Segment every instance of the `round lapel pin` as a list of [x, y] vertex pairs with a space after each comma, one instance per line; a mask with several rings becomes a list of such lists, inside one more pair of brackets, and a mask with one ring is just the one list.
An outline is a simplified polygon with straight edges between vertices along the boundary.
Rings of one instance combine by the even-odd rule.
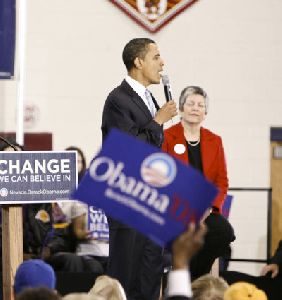
[[178, 154], [183, 154], [184, 153], [186, 149], [184, 145], [182, 144], [176, 144], [174, 147], [174, 152]]

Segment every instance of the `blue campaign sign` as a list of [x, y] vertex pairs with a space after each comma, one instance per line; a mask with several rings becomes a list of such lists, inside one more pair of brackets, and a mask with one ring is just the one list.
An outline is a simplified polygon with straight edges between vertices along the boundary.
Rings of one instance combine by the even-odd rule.
[[109, 230], [107, 218], [103, 210], [96, 208], [93, 206], [89, 206], [88, 213], [88, 229], [92, 234], [93, 238], [107, 242], [109, 241]]
[[49, 202], [70, 199], [71, 192], [76, 188], [77, 182], [76, 159], [76, 151], [65, 151], [61, 152], [49, 151], [38, 152], [32, 151], [24, 151], [20, 152], [8, 151], [6, 152], [0, 152], [0, 204], [15, 204], [30, 203]]
[[74, 193], [72, 197], [104, 210], [106, 214], [136, 229], [161, 245], [165, 245], [186, 229], [189, 222], [193, 221], [198, 222], [202, 215], [211, 204], [218, 193], [217, 188], [205, 179], [199, 172], [166, 154], [159, 149], [113, 128], [105, 141], [101, 150], [93, 160], [88, 171]]
[[222, 207], [222, 215], [227, 219], [228, 219], [230, 212], [232, 201], [233, 200], [233, 196], [229, 195], [227, 195], [224, 201], [224, 203]]

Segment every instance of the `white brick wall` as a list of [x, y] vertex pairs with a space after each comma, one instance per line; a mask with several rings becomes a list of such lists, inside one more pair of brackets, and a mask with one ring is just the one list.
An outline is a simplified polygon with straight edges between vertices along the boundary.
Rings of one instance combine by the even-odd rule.
[[[282, 0], [255, 1], [236, 0], [199, 1], [180, 15], [158, 33], [153, 35], [149, 34], [107, 0], [27, 0], [28, 21], [27, 26], [27, 37], [25, 99], [27, 104], [34, 104], [40, 109], [39, 120], [30, 131], [49, 131], [54, 133], [54, 147], [57, 151], [71, 144], [79, 145], [85, 152], [89, 161], [99, 148], [101, 140], [100, 128], [102, 107], [108, 92], [121, 81], [125, 74], [125, 69], [121, 60], [121, 52], [125, 43], [133, 37], [148, 36], [157, 41], [166, 64], [166, 69], [170, 77], [176, 99], [184, 86], [190, 84], [199, 85], [206, 89], [210, 97], [210, 110], [205, 125], [223, 137], [228, 165], [230, 186], [254, 186], [269, 187], [269, 136], [270, 126], [281, 126], [282, 118], [281, 84], [282, 80]], [[10, 131], [15, 129], [16, 93], [17, 81], [0, 81], [0, 103], [1, 109], [0, 130]], [[164, 102], [162, 86], [153, 86], [152, 90], [160, 103]], [[251, 204], [247, 201], [242, 204], [246, 212], [251, 208]], [[252, 242], [255, 248], [258, 240]]]

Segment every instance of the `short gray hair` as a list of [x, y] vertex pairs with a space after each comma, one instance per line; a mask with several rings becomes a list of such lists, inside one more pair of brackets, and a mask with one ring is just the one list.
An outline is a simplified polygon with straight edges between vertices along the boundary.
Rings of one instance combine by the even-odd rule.
[[224, 294], [228, 287], [229, 287], [227, 283], [223, 278], [219, 277], [215, 277], [210, 274], [206, 274], [206, 275], [200, 277], [193, 281], [192, 286], [193, 295], [193, 299], [198, 300], [223, 300], [223, 298]]
[[182, 111], [183, 111], [185, 102], [186, 102], [188, 96], [193, 95], [200, 95], [204, 97], [205, 105], [205, 112], [207, 115], [209, 100], [207, 94], [201, 87], [195, 86], [187, 86], [187, 87], [183, 89], [180, 95], [179, 102], [179, 110]]

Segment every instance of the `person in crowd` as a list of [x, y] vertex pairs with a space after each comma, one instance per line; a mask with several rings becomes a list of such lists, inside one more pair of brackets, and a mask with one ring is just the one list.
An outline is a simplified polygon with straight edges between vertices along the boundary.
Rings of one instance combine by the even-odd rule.
[[268, 299], [265, 293], [254, 285], [244, 282], [240, 282], [233, 284], [225, 291], [224, 296], [224, 300], [266, 300]]
[[228, 286], [227, 282], [222, 278], [220, 277], [216, 277], [210, 274], [206, 274], [198, 278], [194, 281], [192, 283], [193, 300], [223, 300], [224, 293]]
[[15, 300], [58, 300], [62, 299], [54, 290], [44, 287], [39, 287], [37, 288], [28, 288], [19, 293], [15, 298]]
[[176, 238], [172, 245], [172, 269], [168, 275], [168, 286], [167, 299], [172, 300], [192, 300], [192, 294], [190, 274], [189, 270], [192, 257], [200, 250], [204, 243], [204, 238], [207, 231], [207, 226], [202, 222], [196, 227], [194, 223], [190, 223], [186, 231]]
[[[77, 153], [77, 165], [78, 183], [80, 182], [86, 171], [86, 160], [85, 156], [83, 152], [80, 147], [74, 146], [70, 146], [65, 149], [67, 151], [76, 151]], [[56, 224], [61, 224], [59, 225], [60, 229], [63, 225], [62, 224], [68, 225], [67, 224], [66, 220], [66, 216], [62, 211], [60, 206], [64, 206], [64, 203], [59, 204], [61, 203], [54, 202], [53, 204], [52, 202], [52, 211], [55, 227], [56, 229]], [[72, 205], [71, 206], [69, 202], [67, 202], [66, 207], [67, 210], [70, 210]]]
[[254, 276], [240, 272], [230, 271], [221, 272], [221, 276], [230, 284], [232, 284], [241, 281], [247, 282], [255, 285], [266, 293], [269, 299], [274, 300], [280, 300], [282, 293], [282, 239], [279, 243], [278, 247], [275, 252], [273, 257], [270, 259], [270, 263], [264, 266], [261, 271], [260, 276]]
[[[170, 101], [166, 103], [160, 108], [155, 99], [146, 87], [152, 84], [159, 84], [164, 64], [157, 45], [153, 40], [146, 38], [135, 38], [128, 42], [123, 50], [122, 58], [128, 73], [124, 81], [108, 95], [104, 106], [102, 118], [102, 134], [104, 140], [112, 128], [117, 128], [123, 131], [155, 146], [160, 147], [163, 140], [163, 130], [162, 125], [177, 114], [176, 105], [174, 101]], [[109, 217], [110, 240], [110, 244], [108, 270], [108, 275], [119, 280], [126, 292], [128, 299], [149, 300], [154, 300], [159, 298], [162, 272], [162, 249], [150, 240], [139, 233], [135, 230]]]
[[67, 151], [76, 151], [77, 153], [77, 165], [78, 179], [78, 183], [80, 182], [82, 178], [86, 171], [86, 161], [85, 156], [83, 152], [79, 147], [75, 146], [70, 146], [65, 149]]
[[104, 276], [100, 276], [97, 278], [93, 287], [89, 292], [89, 295], [93, 296], [92, 297], [92, 299], [96, 299], [96, 297], [101, 297], [101, 299], [108, 300], [126, 300], [126, 296], [123, 288], [119, 282], [117, 280], [105, 275]]
[[[88, 206], [82, 202], [70, 200], [66, 202], [59, 202], [53, 203], [53, 208], [54, 230], [45, 243], [43, 251], [43, 258], [54, 267], [55, 271], [78, 272], [93, 272], [97, 274], [103, 274], [107, 263], [108, 249], [108, 244], [103, 241], [94, 240], [88, 229]], [[86, 171], [86, 160], [83, 152], [79, 147], [71, 146], [64, 149], [67, 151], [77, 151], [77, 163], [78, 181], [79, 183]]]
[[104, 300], [104, 299], [99, 297], [95, 298], [94, 298], [90, 295], [87, 293], [71, 293], [67, 295], [62, 298], [64, 300]]
[[16, 295], [28, 288], [45, 287], [54, 290], [56, 285], [56, 277], [53, 268], [42, 260], [38, 259], [32, 259], [24, 261], [20, 264], [16, 271], [14, 282], [14, 294]]
[[[60, 203], [61, 213], [65, 216], [61, 218], [65, 220], [62, 229], [58, 226], [54, 229], [53, 234], [46, 243], [43, 250], [43, 257], [56, 271], [75, 272], [92, 272], [100, 275], [104, 273], [104, 269], [102, 265], [106, 264], [105, 260], [108, 254], [107, 249], [105, 249], [103, 253], [99, 253], [95, 252], [98, 242], [93, 240], [90, 233], [87, 229], [88, 206], [82, 202], [76, 201], [69, 201], [67, 202]], [[87, 244], [88, 252], [82, 251], [80, 246]], [[89, 249], [92, 244], [91, 252]]]
[[[24, 149], [24, 147], [16, 142], [15, 139], [11, 138], [7, 138], [8, 143], [4, 142], [5, 141], [0, 140], [0, 151], [23, 151]], [[14, 147], [14, 148], [12, 147], [13, 145]], [[12, 145], [9, 145], [10, 144]]]
[[41, 203], [37, 204], [29, 204], [23, 205], [23, 233], [24, 237], [23, 239], [24, 255], [24, 259], [35, 258], [41, 258], [43, 244], [47, 236], [52, 230], [52, 225], [53, 221], [52, 216], [52, 207], [51, 203]]
[[266, 276], [269, 272], [271, 276], [271, 278], [276, 278], [279, 276], [277, 275], [282, 276], [282, 240], [280, 240], [278, 247], [276, 250], [274, 255], [271, 259], [270, 264], [267, 265], [262, 268], [261, 272], [261, 276]]
[[222, 205], [226, 196], [228, 187], [228, 180], [227, 171], [223, 147], [221, 137], [202, 127], [202, 123], [208, 112], [208, 98], [206, 93], [201, 87], [195, 86], [187, 86], [181, 93], [179, 100], [179, 106], [180, 122], [165, 130], [162, 149], [174, 157], [191, 166], [200, 172], [219, 189], [219, 194], [214, 201], [212, 207], [207, 213], [205, 222], [209, 229], [205, 239], [205, 245], [201, 250], [193, 259], [191, 263], [191, 272], [193, 280], [205, 274], [210, 272], [213, 263], [217, 257], [222, 256], [229, 251], [229, 245], [235, 238], [233, 229], [230, 223], [220, 214]]

